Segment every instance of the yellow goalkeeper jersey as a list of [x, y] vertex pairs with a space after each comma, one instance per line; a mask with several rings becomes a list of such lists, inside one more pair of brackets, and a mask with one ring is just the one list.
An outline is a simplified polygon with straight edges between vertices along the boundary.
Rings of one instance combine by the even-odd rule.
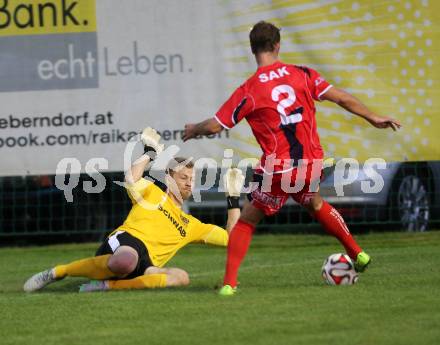
[[168, 195], [153, 183], [143, 178], [133, 184], [126, 184], [127, 191], [133, 204], [132, 208], [124, 223], [116, 230], [125, 231], [142, 241], [148, 249], [149, 255], [152, 262], [155, 266], [160, 267], [164, 266], [176, 253], [181, 248], [190, 243], [194, 242], [211, 244], [221, 246], [226, 246], [228, 242], [228, 235], [227, 231], [215, 225], [203, 223], [194, 217], [182, 211], [171, 199]]

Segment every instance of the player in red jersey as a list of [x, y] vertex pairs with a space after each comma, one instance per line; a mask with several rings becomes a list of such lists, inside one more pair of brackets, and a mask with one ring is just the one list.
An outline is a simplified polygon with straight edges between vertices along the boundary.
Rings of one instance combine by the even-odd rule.
[[[341, 215], [320, 196], [318, 188], [322, 164], [323, 152], [317, 131], [315, 112], [315, 101], [328, 100], [363, 118], [378, 128], [391, 128], [396, 131], [401, 126], [399, 122], [389, 117], [379, 116], [370, 110], [356, 98], [350, 94], [329, 84], [318, 72], [308, 67], [285, 64], [278, 59], [280, 47], [280, 30], [271, 23], [258, 22], [250, 32], [250, 45], [258, 65], [256, 73], [237, 89], [213, 117], [197, 124], [186, 124], [185, 129], [184, 142], [199, 135], [207, 135], [219, 132], [225, 128], [230, 129], [243, 119], [246, 118], [263, 152], [259, 167], [255, 170], [254, 181], [260, 182], [259, 187], [249, 194], [249, 202], [245, 203], [240, 219], [231, 232], [228, 247], [228, 255], [223, 287], [219, 293], [223, 295], [232, 295], [236, 292], [238, 268], [246, 253], [256, 226], [264, 216], [276, 213], [284, 204], [289, 196], [306, 208], [328, 233], [336, 237], [346, 249], [347, 253], [353, 260], [358, 271], [364, 271], [370, 262], [370, 257], [358, 245], [350, 233]], [[292, 190], [291, 184], [296, 185]]]

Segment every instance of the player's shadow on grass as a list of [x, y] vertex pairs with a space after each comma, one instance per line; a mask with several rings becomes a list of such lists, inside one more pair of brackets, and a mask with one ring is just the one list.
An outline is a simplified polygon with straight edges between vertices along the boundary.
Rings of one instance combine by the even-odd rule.
[[[80, 285], [89, 281], [90, 280], [84, 279], [67, 279], [62, 281], [54, 283], [37, 292], [40, 293], [67, 293], [78, 292]], [[128, 291], [135, 292], [143, 292], [147, 291], [157, 293], [172, 292], [200, 293], [214, 291], [217, 286], [211, 285], [206, 285], [202, 286], [198, 285], [193, 286], [191, 285], [184, 287], [172, 287], [160, 289], [148, 289], [130, 290], [126, 290], [110, 291], [111, 293]]]
[[80, 285], [89, 281], [90, 280], [82, 279], [67, 279], [62, 281], [56, 282], [39, 291], [39, 293], [54, 293], [54, 292], [58, 293], [63, 292], [67, 293], [78, 292], [79, 290]]

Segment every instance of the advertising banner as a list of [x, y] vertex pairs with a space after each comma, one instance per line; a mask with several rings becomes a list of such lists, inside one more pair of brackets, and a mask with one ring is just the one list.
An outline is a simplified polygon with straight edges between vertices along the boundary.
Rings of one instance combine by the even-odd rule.
[[222, 160], [225, 148], [232, 148], [236, 159], [260, 156], [260, 150], [245, 121], [229, 131], [183, 143], [181, 137], [185, 123], [193, 123], [212, 116], [233, 91], [255, 71], [256, 65], [248, 44], [249, 29], [259, 20], [268, 20], [281, 27], [281, 59], [286, 62], [315, 68], [331, 83], [352, 93], [378, 113], [397, 118], [404, 126], [398, 133], [376, 129], [361, 119], [328, 102], [317, 104], [317, 121], [322, 144], [328, 157], [352, 157], [362, 161], [372, 157], [382, 157], [388, 161], [423, 160], [438, 160], [440, 156], [439, 122], [440, 78], [438, 46], [440, 39], [440, 3], [426, 0], [372, 2], [340, 0], [317, 1], [139, 0], [122, 1], [116, 0], [0, 0], [0, 175], [54, 174], [60, 160], [67, 157], [77, 158], [83, 169], [91, 158], [105, 158], [108, 162], [107, 172], [124, 170], [124, 150], [129, 139], [149, 125], [161, 133], [165, 145], [176, 144], [182, 149], [179, 154]]

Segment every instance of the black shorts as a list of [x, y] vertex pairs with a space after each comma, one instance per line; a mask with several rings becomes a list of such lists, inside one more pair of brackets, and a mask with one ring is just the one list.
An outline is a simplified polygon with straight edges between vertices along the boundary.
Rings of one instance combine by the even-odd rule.
[[135, 270], [123, 279], [131, 279], [143, 275], [146, 269], [151, 266], [154, 266], [151, 261], [149, 257], [148, 251], [143, 242], [126, 232], [122, 231], [116, 231], [107, 238], [98, 249], [95, 254], [95, 256], [99, 256], [108, 254], [112, 254], [121, 246], [128, 246], [136, 250], [138, 254], [138, 262]]

